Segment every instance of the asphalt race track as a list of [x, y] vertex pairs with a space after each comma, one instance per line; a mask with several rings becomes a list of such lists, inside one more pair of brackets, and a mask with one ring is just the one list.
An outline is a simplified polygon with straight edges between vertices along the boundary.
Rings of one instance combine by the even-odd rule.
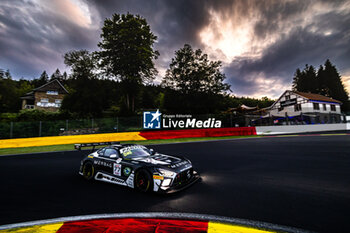
[[155, 194], [143, 194], [131, 189], [107, 183], [86, 181], [78, 175], [80, 160], [85, 152], [61, 152], [42, 154], [32, 154], [0, 157], [0, 225], [20, 222], [69, 216], [108, 213], [149, 212], [184, 212], [216, 215], [260, 221], [320, 232], [346, 232], [350, 227], [349, 215], [350, 205], [350, 135], [342, 136], [319, 136], [273, 137], [205, 142], [149, 146], [162, 153], [184, 155], [191, 159], [196, 169], [203, 177], [202, 181], [181, 192], [166, 196]]

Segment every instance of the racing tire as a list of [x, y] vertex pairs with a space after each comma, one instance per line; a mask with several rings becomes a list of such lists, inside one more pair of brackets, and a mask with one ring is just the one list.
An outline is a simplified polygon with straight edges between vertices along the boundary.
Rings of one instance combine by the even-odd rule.
[[145, 170], [142, 169], [137, 172], [135, 176], [135, 185], [134, 183], [135, 189], [136, 189], [141, 192], [148, 192], [152, 190], [153, 188], [153, 180], [150, 174], [150, 173]]
[[86, 162], [83, 166], [82, 173], [83, 171], [83, 177], [87, 180], [92, 180], [95, 174], [95, 169], [92, 163], [90, 162]]

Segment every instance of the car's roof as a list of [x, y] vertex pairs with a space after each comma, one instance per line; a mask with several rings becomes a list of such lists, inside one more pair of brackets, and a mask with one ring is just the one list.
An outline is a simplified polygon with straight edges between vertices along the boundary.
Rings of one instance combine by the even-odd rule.
[[110, 146], [116, 148], [118, 149], [131, 146], [139, 146], [136, 144], [114, 144]]

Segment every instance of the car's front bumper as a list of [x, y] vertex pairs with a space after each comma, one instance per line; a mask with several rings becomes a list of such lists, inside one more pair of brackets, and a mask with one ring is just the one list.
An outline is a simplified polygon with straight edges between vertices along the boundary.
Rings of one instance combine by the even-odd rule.
[[165, 189], [160, 188], [158, 191], [158, 193], [166, 193], [166, 194], [170, 193], [174, 193], [185, 189], [192, 185], [201, 179], [199, 174], [195, 171], [193, 171], [193, 174], [191, 178], [185, 182], [181, 183], [182, 184], [173, 185]]

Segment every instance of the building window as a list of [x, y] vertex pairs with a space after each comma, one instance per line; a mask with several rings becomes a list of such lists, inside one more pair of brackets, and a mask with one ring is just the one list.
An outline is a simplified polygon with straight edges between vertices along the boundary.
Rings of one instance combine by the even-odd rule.
[[331, 111], [336, 111], [336, 106], [334, 105], [330, 105], [331, 107]]
[[48, 103], [48, 101], [49, 103], [48, 98], [41, 98], [41, 101], [40, 102], [44, 103]]
[[290, 95], [286, 95], [285, 98], [285, 100], [290, 100]]
[[327, 111], [327, 109], [326, 104], [323, 104], [323, 110], [326, 111]]
[[46, 94], [49, 95], [58, 95], [58, 91], [47, 91]]
[[319, 103], [313, 103], [313, 109], [315, 110], [319, 110], [320, 108], [319, 107]]
[[295, 112], [300, 111], [302, 110], [301, 105], [302, 104], [295, 104], [294, 106], [294, 110]]
[[55, 107], [59, 107], [57, 108], [61, 107], [62, 100], [60, 99], [55, 99]]

